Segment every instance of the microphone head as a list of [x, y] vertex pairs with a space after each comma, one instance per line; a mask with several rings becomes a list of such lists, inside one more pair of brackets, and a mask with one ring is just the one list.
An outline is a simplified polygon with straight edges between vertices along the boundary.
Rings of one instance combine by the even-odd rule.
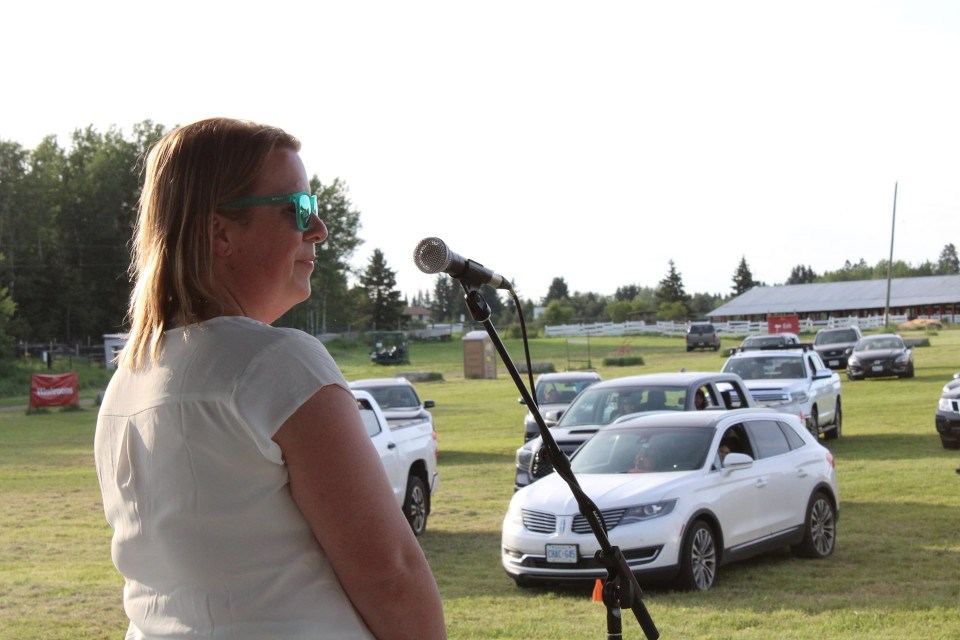
[[433, 274], [442, 272], [450, 265], [451, 259], [450, 255], [451, 253], [445, 242], [436, 237], [428, 237], [420, 241], [415, 248], [413, 255], [414, 261], [419, 270], [428, 274]]

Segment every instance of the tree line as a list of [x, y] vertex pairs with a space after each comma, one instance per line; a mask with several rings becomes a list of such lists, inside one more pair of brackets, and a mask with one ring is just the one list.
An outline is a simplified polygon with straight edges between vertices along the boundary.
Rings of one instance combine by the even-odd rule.
[[[90, 127], [73, 131], [67, 148], [48, 135], [33, 150], [0, 138], [0, 354], [14, 354], [13, 346], [40, 343], [99, 344], [104, 333], [123, 332], [131, 283], [128, 275], [130, 243], [142, 181], [143, 164], [148, 148], [168, 130], [163, 126], [147, 120], [134, 125], [128, 138], [115, 126], [102, 133]], [[434, 323], [470, 321], [459, 283], [439, 273], [431, 291], [422, 291], [407, 300], [396, 287], [396, 273], [387, 263], [381, 250], [374, 248], [364, 268], [354, 271], [349, 261], [363, 242], [361, 215], [350, 200], [348, 187], [339, 177], [326, 184], [315, 175], [309, 180], [330, 236], [318, 247], [312, 297], [283, 316], [277, 324], [299, 328], [314, 334], [411, 328], [411, 320], [402, 313], [406, 306], [426, 307]], [[575, 322], [622, 322], [629, 319], [678, 320], [698, 318], [737, 295], [764, 283], [754, 278], [744, 255], [732, 274], [729, 294], [686, 293], [680, 271], [671, 259], [664, 277], [654, 286], [624, 284], [611, 296], [590, 292], [570, 292], [563, 277], [554, 278], [546, 295], [538, 301], [522, 300], [524, 318], [534, 326]], [[883, 278], [887, 276], [886, 260], [871, 266], [862, 259], [819, 275], [806, 265], [796, 265], [785, 284]], [[947, 243], [937, 261], [914, 266], [898, 261], [893, 264], [893, 277], [960, 273], [956, 247]], [[484, 293], [496, 325], [515, 335], [519, 316], [513, 299], [485, 286]], [[535, 307], [543, 309], [534, 322]]]

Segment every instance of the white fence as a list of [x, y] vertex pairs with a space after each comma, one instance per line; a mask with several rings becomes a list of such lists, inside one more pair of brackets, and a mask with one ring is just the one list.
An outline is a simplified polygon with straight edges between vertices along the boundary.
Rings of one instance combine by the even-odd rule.
[[[604, 323], [546, 326], [544, 337], [604, 336], [616, 336], [654, 334], [677, 336], [686, 334], [687, 323], [669, 321], [650, 323], [641, 321], [620, 323]], [[884, 327], [884, 317], [880, 315], [867, 317], [841, 317], [815, 321], [807, 319], [799, 319], [800, 332], [815, 332], [822, 328], [832, 328], [856, 325], [865, 330]], [[733, 336], [744, 336], [768, 333], [767, 321], [731, 321], [729, 322], [712, 322], [720, 335]], [[908, 321], [907, 315], [890, 315], [889, 322], [894, 325]]]

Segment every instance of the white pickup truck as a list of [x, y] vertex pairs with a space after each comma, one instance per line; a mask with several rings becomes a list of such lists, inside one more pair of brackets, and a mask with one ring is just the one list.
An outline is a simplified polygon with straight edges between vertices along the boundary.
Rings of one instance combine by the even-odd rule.
[[391, 427], [373, 396], [367, 391], [353, 389], [365, 427], [379, 454], [390, 481], [397, 503], [402, 509], [414, 533], [419, 536], [425, 531], [427, 519], [430, 512], [432, 498], [438, 487], [437, 456], [438, 452], [436, 436], [431, 422], [426, 421]]

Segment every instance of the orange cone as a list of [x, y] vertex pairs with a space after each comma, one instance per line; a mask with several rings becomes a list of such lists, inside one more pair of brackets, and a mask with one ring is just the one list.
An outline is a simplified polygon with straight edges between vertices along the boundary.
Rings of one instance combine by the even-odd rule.
[[597, 579], [593, 590], [592, 597], [592, 602], [603, 602], [603, 585], [601, 580]]

